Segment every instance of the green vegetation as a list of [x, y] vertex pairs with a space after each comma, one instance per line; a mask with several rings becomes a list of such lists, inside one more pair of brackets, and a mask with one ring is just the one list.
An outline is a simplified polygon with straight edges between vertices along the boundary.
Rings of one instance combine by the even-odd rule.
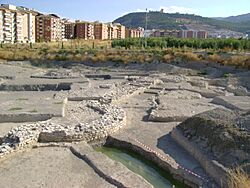
[[22, 101], [27, 101], [29, 99], [27, 98], [19, 98], [15, 100]]
[[123, 47], [127, 49], [129, 49], [133, 47], [140, 48], [144, 47], [157, 48], [174, 48], [172, 47], [179, 48], [184, 48], [186, 47], [196, 49], [209, 49], [220, 50], [224, 49], [237, 50], [250, 50], [250, 40], [240, 39], [192, 39], [172, 38], [167, 37], [165, 38], [142, 38], [132, 39], [116, 40], [112, 41], [112, 47]]
[[[151, 12], [149, 13], [148, 14], [148, 29], [168, 29], [172, 30], [177, 29], [181, 29], [181, 25], [188, 24], [210, 25], [215, 27], [215, 29], [228, 29], [233, 31], [244, 32], [250, 30], [250, 23], [249, 21], [243, 22], [232, 22], [221, 20], [210, 18], [203, 17], [195, 15], [189, 14], [185, 14], [173, 13], [175, 14], [156, 12]], [[134, 13], [131, 13], [124, 16], [115, 20], [114, 22], [120, 23], [125, 26], [134, 28], [135, 27], [144, 27], [145, 25], [145, 12], [138, 12]]]
[[217, 19], [233, 22], [245, 22], [250, 21], [250, 13], [246, 13], [248, 14], [244, 14], [236, 16], [232, 16], [224, 18], [219, 18]]
[[32, 113], [36, 113], [39, 112], [35, 109], [34, 109], [28, 112]]
[[64, 103], [61, 101], [59, 102], [54, 102], [54, 104], [57, 104], [60, 105]]
[[105, 72], [111, 72], [111, 69], [104, 67], [105, 68], [101, 68], [100, 71]]
[[14, 108], [10, 108], [9, 111], [15, 111], [22, 110], [22, 108], [18, 107], [12, 107]]
[[[85, 41], [75, 40], [64, 42], [64, 48], [62, 49], [60, 43], [41, 43], [33, 44], [33, 48], [29, 48], [29, 44], [17, 44], [13, 45], [4, 43], [3, 48], [0, 48], [0, 59], [15, 61], [29, 60], [34, 66], [38, 66], [42, 68], [59, 67], [61, 66], [66, 67], [78, 62], [112, 62], [128, 64], [129, 63], [149, 63], [153, 62], [174, 63], [186, 63], [190, 62], [205, 63], [219, 63], [223, 65], [228, 65], [250, 69], [250, 56], [245, 52], [249, 52], [250, 40], [223, 39], [205, 39], [207, 40], [191, 39], [165, 38], [143, 38], [139, 39], [129, 39], [109, 41]], [[93, 42], [95, 43], [94, 48], [93, 47]], [[106, 69], [105, 71], [110, 71]]]
[[226, 73], [222, 76], [225, 78], [229, 78], [230, 76], [230, 74], [228, 73]]

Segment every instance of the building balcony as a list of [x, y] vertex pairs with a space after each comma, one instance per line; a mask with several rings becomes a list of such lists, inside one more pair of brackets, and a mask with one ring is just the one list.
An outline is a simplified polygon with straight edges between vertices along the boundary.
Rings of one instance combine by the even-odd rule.
[[13, 38], [10, 36], [5, 36], [4, 38], [9, 39]]
[[11, 18], [13, 16], [11, 14], [5, 13], [4, 16], [6, 18]]
[[9, 28], [3, 28], [3, 32], [4, 31], [10, 32], [12, 30]]
[[5, 38], [3, 39], [7, 40], [11, 40], [13, 38], [5, 36]]
[[13, 24], [9, 22], [5, 22], [4, 25], [5, 26], [9, 26]]
[[11, 24], [12, 20], [13, 19], [4, 18], [4, 22], [10, 22]]

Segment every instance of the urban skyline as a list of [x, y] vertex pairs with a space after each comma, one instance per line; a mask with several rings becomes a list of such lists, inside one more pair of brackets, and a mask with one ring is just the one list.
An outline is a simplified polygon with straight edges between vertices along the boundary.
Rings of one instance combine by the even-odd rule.
[[2, 4], [0, 7], [0, 41], [4, 43], [25, 43], [63, 41], [69, 39], [82, 39], [89, 40], [89, 39], [106, 40], [132, 38], [138, 38], [146, 36], [161, 37], [193, 38], [228, 38], [232, 37], [235, 38], [248, 37], [248, 34], [232, 35], [227, 35], [224, 30], [222, 35], [217, 32], [209, 32], [205, 29], [194, 29], [190, 28], [175, 30], [158, 30], [156, 29], [146, 30], [145, 35], [143, 26], [127, 28], [119, 23], [107, 22], [109, 23], [95, 21], [95, 22], [87, 21], [78, 19], [73, 21], [67, 18], [56, 15], [56, 13], [49, 14], [42, 12], [39, 10], [35, 10], [29, 7], [19, 6], [8, 4]]
[[147, 1], [140, 0], [130, 0], [122, 1], [108, 0], [104, 1], [100, 0], [94, 0], [86, 3], [86, 2], [79, 0], [66, 1], [62, 3], [58, 0], [54, 0], [52, 1], [48, 0], [38, 1], [12, 0], [2, 0], [1, 3], [8, 4], [13, 4], [19, 6], [24, 6], [36, 9], [42, 12], [59, 14], [59, 16], [74, 19], [79, 19], [83, 20], [94, 21], [99, 20], [103, 22], [110, 22], [123, 15], [130, 12], [145, 11], [147, 7], [150, 10], [159, 10], [163, 8], [165, 12], [174, 13], [174, 12], [187, 13], [195, 14], [207, 17], [224, 17], [249, 13], [250, 1], [246, 0], [242, 0], [241, 3], [236, 2], [232, 0], [220, 0], [222, 1], [211, 0], [207, 2], [201, 3], [197, 0], [180, 1], [166, 0], [158, 0], [156, 4], [154, 0], [145, 0]]
[[36, 11], [27, 7], [11, 5], [12, 4], [1, 4], [0, 9], [0, 43], [23, 43], [46, 42], [65, 41], [68, 39], [79, 39], [90, 40], [88, 39], [107, 40], [117, 39], [134, 38], [143, 37], [144, 29], [140, 27], [138, 28], [128, 28], [118, 23], [87, 22], [78, 20], [76, 21], [72, 21], [66, 18], [62, 18], [54, 14], [45, 14], [41, 12]]

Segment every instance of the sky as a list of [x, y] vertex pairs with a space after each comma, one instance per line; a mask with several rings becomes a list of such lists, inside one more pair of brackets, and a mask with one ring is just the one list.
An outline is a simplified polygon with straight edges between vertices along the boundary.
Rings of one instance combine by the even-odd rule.
[[19, 6], [24, 6], [29, 8], [33, 8], [41, 12], [46, 13], [53, 13], [57, 14], [62, 17], [73, 19], [78, 19], [88, 21], [98, 21], [109, 22], [114, 20], [119, 17], [131, 12], [144, 11], [147, 9], [152, 10], [159, 10], [163, 7], [164, 12], [173, 13], [177, 12], [182, 13], [190, 13], [203, 16], [210, 17], [225, 17], [234, 15], [238, 15], [246, 13], [250, 13], [250, 0], [0, 0], [0, 4], [11, 4]]

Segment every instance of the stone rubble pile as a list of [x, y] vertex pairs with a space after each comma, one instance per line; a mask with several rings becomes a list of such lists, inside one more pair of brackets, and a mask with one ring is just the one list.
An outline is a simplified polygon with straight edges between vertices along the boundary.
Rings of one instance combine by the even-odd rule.
[[32, 75], [31, 74], [31, 78], [36, 78], [53, 79], [72, 79], [82, 77], [84, 77], [78, 73], [73, 72], [70, 70], [60, 70], [58, 71], [54, 71], [42, 72]]
[[63, 142], [86, 141], [90, 141], [103, 138], [113, 133], [123, 127], [126, 123], [126, 115], [124, 110], [116, 106], [109, 104], [102, 104], [97, 101], [90, 101], [87, 106], [98, 111], [102, 114], [101, 118], [93, 121], [89, 123], [81, 123], [77, 125], [73, 126], [65, 126], [57, 124], [52, 123], [49, 121], [37, 123], [23, 125], [17, 128], [12, 129], [9, 133], [2, 138], [2, 143], [0, 146], [0, 158], [2, 158], [13, 152], [21, 150], [25, 148], [32, 147], [35, 143], [40, 142]]
[[113, 90], [106, 92], [103, 96], [104, 100], [114, 101], [119, 100], [123, 97], [127, 97], [143, 90], [144, 90], [152, 84], [154, 84], [155, 79], [144, 77], [146, 78], [139, 78], [133, 81], [129, 82], [124, 82], [120, 84], [116, 85], [117, 86], [113, 88]]
[[186, 76], [182, 75], [166, 75], [162, 78], [160, 79], [164, 82], [178, 83], [185, 82], [186, 82], [190, 80], [190, 78]]

